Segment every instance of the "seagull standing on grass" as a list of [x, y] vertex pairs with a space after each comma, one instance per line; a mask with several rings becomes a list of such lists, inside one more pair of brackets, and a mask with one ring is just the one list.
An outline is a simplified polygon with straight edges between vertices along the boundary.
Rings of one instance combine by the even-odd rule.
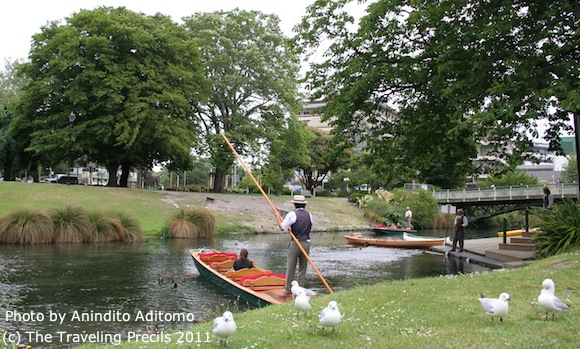
[[509, 306], [507, 301], [510, 301], [510, 297], [508, 293], [501, 293], [499, 298], [484, 298], [483, 294], [481, 294], [479, 299], [484, 312], [491, 316], [492, 322], [494, 317], [499, 317], [501, 322], [503, 322], [503, 318], [508, 312]]
[[342, 318], [342, 314], [340, 312], [336, 301], [330, 301], [327, 307], [323, 309], [319, 316], [319, 322], [322, 327], [323, 332], [325, 327], [332, 327], [333, 331], [336, 326], [340, 324]]
[[317, 294], [316, 292], [306, 288], [299, 286], [299, 285], [298, 281], [294, 280], [291, 283], [291, 291], [294, 299], [296, 297], [299, 290], [303, 290], [306, 295], [310, 297], [313, 296], [315, 296]]
[[223, 312], [223, 316], [215, 318], [213, 322], [213, 334], [220, 338], [220, 343], [222, 343], [222, 337], [226, 341], [224, 342], [227, 347], [227, 338], [234, 334], [237, 328], [236, 324], [234, 320], [233, 315], [230, 311]]
[[302, 310], [303, 311], [305, 312], [310, 309], [311, 309], [311, 302], [310, 297], [306, 294], [304, 290], [298, 290], [294, 303], [295, 306], [298, 310], [298, 316]]
[[552, 310], [552, 320], [554, 320], [554, 315], [556, 311], [561, 311], [570, 307], [570, 306], [562, 302], [555, 294], [555, 285], [552, 279], [545, 279], [542, 284], [542, 289], [540, 294], [538, 297], [538, 304], [546, 310], [546, 320], [548, 319], [549, 313]]

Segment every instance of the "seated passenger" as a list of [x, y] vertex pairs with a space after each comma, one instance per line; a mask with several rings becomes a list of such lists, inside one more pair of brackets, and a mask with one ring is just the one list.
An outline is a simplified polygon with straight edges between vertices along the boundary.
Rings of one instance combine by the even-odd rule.
[[239, 257], [235, 262], [234, 260], [233, 269], [235, 270], [239, 270], [244, 268], [248, 268], [248, 269], [253, 267], [253, 263], [252, 261], [248, 259], [248, 251], [245, 249], [241, 249], [239, 256]]

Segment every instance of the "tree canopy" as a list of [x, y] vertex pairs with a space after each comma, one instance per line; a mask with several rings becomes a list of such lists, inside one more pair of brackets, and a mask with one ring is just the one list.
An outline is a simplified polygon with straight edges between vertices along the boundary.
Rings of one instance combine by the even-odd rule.
[[205, 74], [211, 81], [209, 98], [196, 104], [194, 110], [194, 116], [203, 142], [201, 152], [211, 156], [211, 162], [215, 170], [214, 191], [222, 191], [225, 175], [235, 159], [219, 134], [224, 131], [240, 155], [255, 155], [264, 150], [269, 140], [277, 138], [287, 125], [287, 117], [297, 111], [297, 88], [298, 64], [297, 57], [290, 50], [279, 26], [279, 20], [277, 16], [254, 11], [233, 10], [228, 12], [200, 13], [184, 18], [185, 26], [202, 50], [202, 63], [205, 68]]
[[[183, 27], [176, 24], [169, 17], [160, 14], [148, 16], [120, 8], [101, 7], [94, 10], [82, 10], [68, 18], [62, 23], [53, 20], [34, 35], [28, 62], [21, 65], [21, 73], [27, 78], [13, 124], [23, 149], [37, 157], [45, 156], [49, 162], [60, 161], [68, 157], [96, 162], [107, 167], [110, 175], [109, 185], [116, 185], [117, 168], [122, 167], [121, 185], [126, 186], [128, 173], [133, 167], [150, 168], [153, 164], [168, 161], [178, 167], [185, 168], [191, 163], [190, 148], [198, 141], [196, 126], [190, 119], [192, 105], [203, 98], [205, 82], [200, 65], [198, 48]], [[72, 111], [77, 117], [70, 125], [67, 117]], [[69, 132], [72, 141], [69, 147]]]
[[[407, 179], [416, 179], [443, 186], [451, 186], [473, 172], [471, 160], [476, 157], [476, 145], [481, 141], [487, 142], [495, 155], [508, 165], [518, 163], [531, 145], [530, 137], [541, 136], [550, 141], [551, 150], [559, 150], [559, 134], [571, 130], [569, 122], [580, 108], [579, 63], [580, 55], [578, 29], [580, 10], [577, 3], [563, 0], [547, 1], [513, 0], [486, 2], [470, 0], [379, 0], [370, 3], [358, 26], [353, 26], [354, 18], [343, 10], [350, 0], [319, 0], [309, 7], [307, 14], [298, 26], [295, 45], [306, 57], [321, 49], [325, 50], [323, 61], [313, 61], [307, 79], [308, 86], [319, 96], [329, 101], [325, 114], [339, 131], [337, 135], [353, 140], [357, 137], [363, 137], [382, 170], [395, 172]], [[548, 130], [540, 136], [537, 126], [540, 120], [548, 120]]]

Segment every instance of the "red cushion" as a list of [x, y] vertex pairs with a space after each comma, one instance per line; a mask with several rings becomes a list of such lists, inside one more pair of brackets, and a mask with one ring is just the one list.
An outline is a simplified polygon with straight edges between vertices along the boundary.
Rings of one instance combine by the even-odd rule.
[[235, 259], [237, 259], [237, 254], [235, 253], [217, 252], [210, 252], [208, 253], [201, 253], [199, 254], [199, 258], [202, 260], [204, 260], [213, 256], [222, 255]]
[[265, 274], [261, 274], [249, 276], [245, 276], [240, 279], [239, 283], [243, 285], [245, 280], [255, 280], [263, 277], [267, 277], [274, 276], [284, 279], [286, 278], [286, 275], [282, 274], [270, 273], [263, 273]]

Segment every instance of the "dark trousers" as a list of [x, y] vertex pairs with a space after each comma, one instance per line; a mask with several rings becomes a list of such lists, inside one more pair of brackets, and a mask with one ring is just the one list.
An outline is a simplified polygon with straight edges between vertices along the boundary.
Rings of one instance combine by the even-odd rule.
[[455, 231], [454, 237], [453, 240], [453, 250], [457, 249], [456, 248], [458, 242], [460, 250], [463, 250], [464, 246], [464, 228], [462, 227], [458, 227]]
[[[286, 292], [289, 293], [291, 289], [291, 282], [295, 280], [296, 268], [297, 263], [298, 265], [298, 271], [296, 279], [300, 286], [304, 287], [305, 285], [307, 265], [308, 265], [308, 261], [306, 257], [298, 246], [293, 239], [290, 243], [287, 260], [286, 285]], [[309, 253], [310, 243], [305, 241], [300, 241], [301, 246], [302, 246], [306, 253]]]

